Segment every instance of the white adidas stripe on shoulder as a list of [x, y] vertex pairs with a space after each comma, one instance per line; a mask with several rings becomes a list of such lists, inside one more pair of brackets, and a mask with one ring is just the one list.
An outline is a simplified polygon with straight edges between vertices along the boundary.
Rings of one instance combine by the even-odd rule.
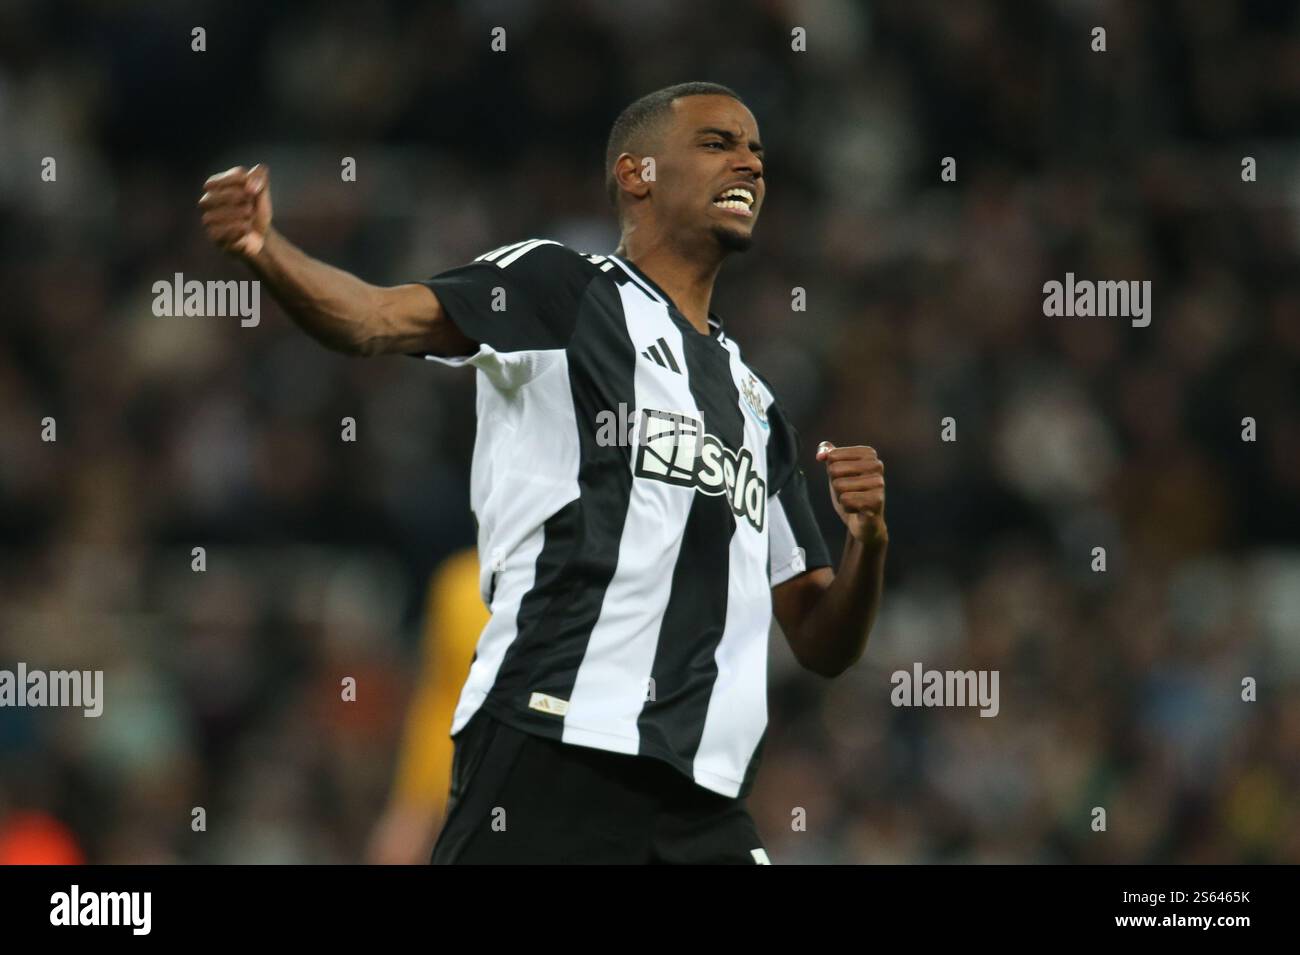
[[535, 240], [524, 240], [522, 241], [513, 243], [499, 247], [477, 256], [473, 261], [477, 262], [482, 261], [493, 261], [498, 257], [507, 252]]
[[502, 268], [506, 268], [521, 257], [534, 249], [544, 245], [562, 245], [555, 240], [541, 239], [530, 239], [497, 248], [475, 258], [474, 262], [491, 262]]

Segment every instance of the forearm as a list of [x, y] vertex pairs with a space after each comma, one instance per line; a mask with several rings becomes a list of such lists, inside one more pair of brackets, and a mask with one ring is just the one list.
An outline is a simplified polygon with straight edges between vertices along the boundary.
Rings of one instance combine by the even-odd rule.
[[833, 579], [802, 618], [802, 625], [792, 644], [798, 648], [798, 658], [804, 667], [826, 677], [836, 677], [861, 658], [882, 599], [885, 561], [888, 544], [887, 535], [864, 544], [851, 535], [846, 535], [846, 542], [839, 568]]
[[351, 354], [374, 354], [382, 349], [383, 330], [380, 303], [380, 289], [342, 270], [310, 257], [275, 230], [270, 229], [262, 248], [257, 255], [245, 260], [265, 284], [272, 296], [303, 330], [329, 348]]

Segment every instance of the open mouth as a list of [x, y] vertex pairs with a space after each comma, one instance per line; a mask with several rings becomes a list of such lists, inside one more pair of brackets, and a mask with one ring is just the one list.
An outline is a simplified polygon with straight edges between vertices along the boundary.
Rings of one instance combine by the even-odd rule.
[[752, 190], [742, 187], [734, 187], [726, 190], [713, 200], [713, 205], [730, 212], [746, 216], [753, 216], [752, 207], [755, 201], [755, 196]]

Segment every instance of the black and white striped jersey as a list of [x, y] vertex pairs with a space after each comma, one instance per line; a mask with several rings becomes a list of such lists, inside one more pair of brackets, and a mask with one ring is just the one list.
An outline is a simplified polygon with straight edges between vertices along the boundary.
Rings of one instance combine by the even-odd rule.
[[454, 716], [453, 736], [481, 709], [518, 729], [574, 744], [663, 759], [710, 791], [743, 796], [751, 784], [767, 722], [766, 666], [772, 587], [830, 560], [814, 518], [797, 458], [797, 435], [766, 382], [743, 362], [739, 348], [711, 315], [709, 335], [698, 332], [649, 278], [621, 256], [581, 254], [550, 240], [529, 240], [500, 248], [426, 281], [456, 325], [481, 347], [470, 357], [435, 360], [477, 369], [477, 422], [470, 495], [478, 526], [482, 594], [491, 611]]

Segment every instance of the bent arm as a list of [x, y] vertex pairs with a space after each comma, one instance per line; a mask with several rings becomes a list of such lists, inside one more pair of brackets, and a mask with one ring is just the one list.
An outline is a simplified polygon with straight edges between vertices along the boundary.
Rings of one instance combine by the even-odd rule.
[[829, 678], [840, 675], [860, 659], [864, 651], [882, 599], [887, 538], [871, 544], [865, 544], [848, 535], [838, 572], [822, 567], [789, 580], [773, 589], [773, 611], [797, 660], [803, 668]]
[[445, 357], [471, 354], [478, 346], [455, 327], [431, 289], [418, 283], [386, 287], [372, 285], [351, 274], [308, 256], [272, 227], [259, 253], [245, 260], [267, 286], [272, 296], [304, 331], [329, 348], [352, 355], [429, 353]]

